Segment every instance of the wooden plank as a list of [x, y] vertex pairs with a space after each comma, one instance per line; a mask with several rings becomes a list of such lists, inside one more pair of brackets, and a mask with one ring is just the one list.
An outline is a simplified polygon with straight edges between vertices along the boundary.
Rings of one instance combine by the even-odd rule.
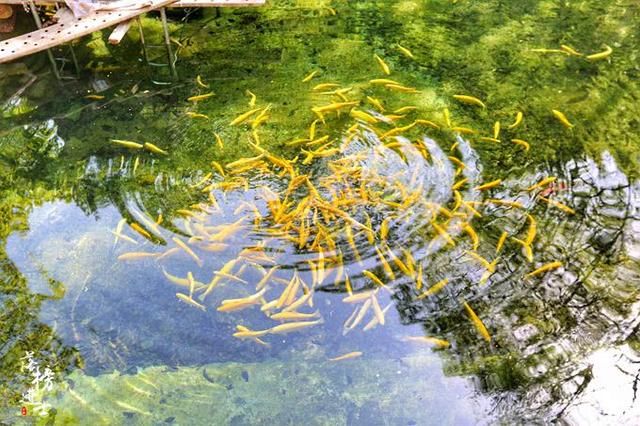
[[146, 12], [166, 6], [177, 0], [149, 0], [150, 5], [137, 9], [129, 9], [117, 11], [98, 11], [86, 17], [77, 19], [68, 23], [60, 23], [0, 42], [0, 63], [4, 63], [66, 43], [91, 33], [120, 23], [131, 19]]
[[115, 45], [119, 44], [124, 36], [125, 36], [129, 29], [132, 24], [133, 20], [129, 20], [119, 24], [116, 27], [109, 36], [108, 40], [110, 44]]
[[184, 8], [207, 7], [239, 7], [260, 6], [265, 4], [266, 0], [192, 0], [194, 1], [186, 0], [180, 0], [173, 4], [168, 7], [175, 8], [184, 7]]
[[[203, 7], [237, 7], [260, 6], [265, 4], [267, 0], [181, 0], [167, 7], [175, 8], [186, 7], [184, 8]], [[53, 5], [57, 3], [60, 4], [64, 3], [64, 0], [34, 0], [34, 3], [39, 6]], [[3, 4], [22, 4], [24, 0], [1, 0]], [[107, 5], [110, 3], [105, 3], [103, 4]]]

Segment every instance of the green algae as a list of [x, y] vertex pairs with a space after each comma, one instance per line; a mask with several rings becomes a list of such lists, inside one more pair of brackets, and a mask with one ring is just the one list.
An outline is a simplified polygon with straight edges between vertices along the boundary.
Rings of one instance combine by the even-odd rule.
[[[120, 194], [140, 190], [150, 212], [169, 212], [200, 200], [198, 194], [183, 184], [159, 198], [150, 183], [161, 170], [182, 178], [198, 175], [197, 170], [207, 170], [212, 159], [225, 163], [247, 154], [248, 140], [226, 125], [248, 107], [247, 89], [257, 94], [261, 105], [273, 104], [271, 121], [260, 131], [263, 144], [277, 153], [296, 154], [282, 143], [300, 137], [314, 118], [307, 109], [318, 102], [307, 90], [316, 82], [335, 81], [384, 99], [391, 106], [418, 105], [423, 118], [441, 120], [442, 108], [450, 108], [454, 122], [490, 133], [494, 120], [508, 125], [518, 110], [525, 113], [524, 123], [514, 132], [504, 132], [505, 136], [527, 139], [533, 147], [528, 155], [504, 142], [498, 147], [477, 145], [487, 169], [487, 179], [514, 176], [588, 154], [597, 157], [604, 149], [612, 152], [627, 175], [635, 178], [640, 160], [638, 134], [637, 35], [638, 6], [614, 1], [599, 4], [574, 4], [553, 1], [454, 3], [448, 1], [346, 2], [273, 1], [269, 8], [205, 13], [204, 20], [171, 25], [172, 34], [184, 47], [178, 46], [180, 82], [168, 91], [157, 90], [147, 80], [150, 72], [138, 63], [137, 32], [131, 31], [122, 47], [112, 48], [96, 37], [77, 49], [92, 78], [109, 80], [113, 85], [105, 92], [109, 105], [80, 98], [88, 91], [82, 84], [61, 90], [57, 100], [41, 89], [27, 94], [40, 107], [13, 116], [0, 125], [2, 188], [17, 187], [20, 191], [3, 191], [7, 222], [15, 221], [2, 238], [19, 229], [25, 231], [29, 208], [16, 212], [8, 206], [37, 204], [56, 198], [72, 199], [87, 212], [94, 212], [108, 199], [125, 212]], [[134, 160], [131, 154], [108, 143], [114, 137], [152, 141], [171, 151], [171, 157], [159, 160], [150, 154], [142, 154], [142, 165], [137, 176], [107, 183], [104, 175], [78, 180], [90, 157]], [[451, 368], [452, 374], [480, 375], [500, 389], [524, 388], [532, 383], [510, 351], [475, 361], [473, 353]], [[554, 318], [543, 318], [540, 306], [524, 303], [504, 310], [518, 315], [522, 322], [536, 325], [546, 337], [561, 327], [571, 331], [577, 322], [567, 308], [554, 308]], [[364, 88], [367, 79], [380, 76], [373, 54], [381, 54], [394, 70], [391, 77], [422, 90], [419, 97]], [[564, 42], [586, 53], [598, 51], [605, 42], [615, 48], [610, 60], [591, 63], [579, 58], [531, 53], [529, 48], [556, 48]], [[20, 125], [48, 118], [55, 115], [67, 144], [59, 156], [37, 132], [26, 131]], [[622, 297], [602, 291], [616, 270], [614, 265], [605, 274], [595, 274], [582, 285], [588, 294], [604, 297], [606, 305], [620, 307], [634, 296]], [[195, 85], [195, 76], [200, 74], [217, 95], [209, 101], [192, 106], [185, 98], [205, 91]], [[455, 103], [450, 95], [466, 92], [483, 98], [489, 107], [486, 112]], [[482, 356], [490, 350], [478, 346], [470, 326], [459, 332], [459, 343], [467, 343]], [[158, 19], [146, 18], [142, 21], [152, 43], [161, 42]], [[550, 115], [551, 109], [562, 109], [577, 126], [569, 132]], [[26, 297], [15, 310], [35, 315], [39, 305]], [[411, 62], [396, 50], [397, 42], [411, 49], [418, 59]], [[10, 94], [14, 82], [9, 75], [0, 82], [2, 93]], [[201, 121], [185, 117], [186, 110], [207, 114], [211, 120]], [[441, 143], [452, 141], [450, 133], [429, 131]], [[59, 418], [80, 419], [89, 414], [60, 411]], [[218, 131], [225, 141], [225, 150], [216, 148], [212, 134]], [[315, 68], [322, 73], [308, 85], [301, 79]], [[66, 241], [52, 241], [53, 246], [70, 250], [74, 247]], [[45, 342], [52, 331], [38, 329]], [[453, 330], [459, 315], [443, 328]], [[338, 11], [335, 17], [324, 8], [330, 5]], [[143, 90], [152, 90], [154, 96], [142, 96]], [[105, 70], [115, 66], [119, 76]], [[506, 336], [500, 343], [510, 347]], [[154, 413], [148, 405], [143, 412]]]
[[[168, 370], [163, 367], [149, 367], [132, 374], [115, 373], [92, 377], [76, 373], [69, 376], [57, 396], [49, 400], [56, 410], [51, 419], [57, 424], [156, 424], [170, 419], [177, 424], [262, 424], [268, 423], [325, 425], [344, 424], [372, 425], [385, 424], [448, 424], [475, 419], [481, 405], [446, 397], [453, 391], [463, 394], [469, 391], [461, 382], [443, 382], [431, 372], [439, 363], [430, 355], [415, 355], [391, 361], [370, 358], [334, 363], [314, 357], [302, 357], [284, 362], [273, 361], [258, 363], [222, 363]], [[431, 401], [427, 407], [423, 400]]]

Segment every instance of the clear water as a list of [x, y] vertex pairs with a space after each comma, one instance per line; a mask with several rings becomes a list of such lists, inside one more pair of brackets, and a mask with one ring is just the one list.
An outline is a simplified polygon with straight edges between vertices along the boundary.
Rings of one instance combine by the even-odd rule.
[[[135, 30], [117, 48], [105, 44], [106, 33], [84, 38], [75, 51], [84, 70], [78, 81], [57, 85], [42, 54], [0, 68], [3, 119], [0, 123], [0, 225], [1, 232], [0, 389], [2, 422], [186, 424], [479, 424], [560, 421], [571, 424], [633, 424], [640, 414], [635, 402], [638, 370], [638, 287], [640, 283], [640, 188], [638, 173], [637, 3], [599, 2], [337, 1], [273, 1], [264, 8], [212, 11], [170, 24], [180, 78], [171, 84], [165, 72], [144, 66]], [[291, 177], [272, 164], [255, 166], [226, 179], [212, 166], [258, 155], [250, 125], [230, 126], [231, 120], [252, 108], [247, 90], [257, 95], [256, 108], [268, 107], [269, 119], [257, 128], [260, 146], [278, 158], [295, 159], [298, 175], [306, 174], [322, 196], [350, 216], [318, 212], [305, 218], [311, 235], [323, 229], [324, 278], [318, 278], [319, 251], [311, 239], [300, 244], [300, 222], [278, 221], [268, 201], [285, 192]], [[404, 106], [417, 107], [393, 123], [360, 123], [357, 134], [348, 129], [357, 121], [344, 110], [317, 123], [317, 137], [328, 135], [340, 152], [302, 165], [307, 147], [286, 143], [307, 136], [316, 117], [310, 108], [342, 100], [310, 89], [329, 82], [353, 88], [344, 95], [372, 115], [378, 114], [366, 96], [382, 99], [388, 114]], [[238, 325], [265, 331], [280, 324], [259, 307], [280, 297], [295, 275], [303, 281], [295, 299], [312, 292], [313, 305], [299, 308], [321, 322], [292, 333], [260, 335], [265, 344], [234, 337]], [[53, 388], [36, 395], [51, 407], [45, 418], [23, 400], [34, 379], [23, 358], [29, 350], [40, 367], [53, 370]], [[254, 295], [263, 273], [278, 265], [260, 303], [234, 312], [219, 312], [222, 301]], [[357, 326], [352, 323], [366, 302], [348, 303], [347, 276], [354, 295], [373, 290], [386, 322], [376, 325], [372, 299]], [[118, 147], [111, 139], [151, 142], [170, 152], [168, 156]], [[560, 49], [562, 43], [588, 55], [612, 47], [612, 55], [602, 60], [530, 49]], [[231, 271], [243, 281], [224, 276], [204, 298], [214, 274], [232, 259], [240, 259]], [[387, 77], [419, 90], [417, 94], [394, 91], [368, 81]], [[417, 119], [433, 120], [441, 129], [421, 124], [384, 139], [380, 134]], [[143, 21], [148, 42], [161, 41], [159, 21], [151, 15]], [[530, 232], [531, 216], [537, 224], [530, 262], [520, 243]], [[311, 191], [304, 183], [287, 198], [293, 210]], [[481, 97], [487, 108], [459, 103], [455, 93]], [[535, 269], [558, 260], [562, 267], [529, 277]], [[550, 110], [563, 111], [575, 127], [566, 129]], [[357, 170], [354, 180], [343, 179], [335, 164]], [[557, 181], [533, 192], [526, 189], [550, 175]], [[175, 296], [190, 294], [189, 272], [194, 278], [193, 305]], [[495, 121], [502, 123], [498, 143], [478, 139], [493, 136]], [[574, 214], [540, 200], [539, 194], [568, 206]], [[448, 282], [438, 293], [424, 295], [425, 290], [446, 278]], [[382, 56], [392, 71], [386, 77], [373, 56]], [[123, 261], [129, 252], [152, 253], [153, 257]], [[479, 317], [491, 341], [464, 307], [466, 302]], [[196, 103], [186, 98], [212, 91], [216, 95]], [[496, 264], [493, 274], [469, 250]], [[499, 254], [495, 249], [503, 230], [510, 234]], [[200, 260], [195, 261], [174, 239], [187, 243]], [[422, 278], [403, 270], [412, 259]], [[362, 355], [338, 362], [331, 359], [354, 351]], [[523, 123], [509, 130], [517, 111], [523, 112]], [[530, 151], [511, 142], [514, 137], [530, 142]], [[386, 284], [382, 288], [363, 272], [372, 272]], [[476, 188], [498, 178], [500, 185], [484, 190]], [[462, 134], [451, 127], [473, 128], [478, 134]], [[456, 188], [467, 205], [456, 209]], [[467, 224], [478, 234], [477, 247], [466, 228]], [[136, 223], [151, 235], [145, 237], [130, 226]], [[406, 57], [396, 45], [410, 49], [415, 58]], [[315, 69], [319, 73], [310, 82], [301, 81]], [[371, 199], [360, 201], [362, 184]], [[432, 225], [446, 229], [454, 244]], [[460, 213], [449, 218], [439, 207]], [[188, 281], [180, 286], [167, 274]], [[351, 244], [345, 228], [356, 234]]]

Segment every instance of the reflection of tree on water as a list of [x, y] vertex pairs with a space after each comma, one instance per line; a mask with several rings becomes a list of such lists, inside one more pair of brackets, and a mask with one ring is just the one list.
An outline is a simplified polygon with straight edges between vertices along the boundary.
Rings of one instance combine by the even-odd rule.
[[[498, 392], [497, 407], [506, 416], [513, 414], [515, 405], [518, 415], [534, 418], [551, 413], [560, 414], [568, 403], [576, 403], [588, 389], [594, 374], [590, 366], [580, 361], [597, 347], [620, 343], [635, 333], [636, 321], [630, 317], [637, 276], [621, 249], [638, 250], [628, 232], [638, 230], [630, 223], [638, 191], [632, 188], [607, 157], [600, 169], [589, 161], [567, 166], [560, 174], [568, 181], [578, 215], [570, 218], [553, 210], [534, 212], [539, 220], [539, 237], [536, 241], [536, 253], [544, 260], [563, 259], [566, 268], [532, 280], [513, 280], [531, 269], [523, 260], [517, 245], [512, 244], [503, 256], [504, 264], [485, 287], [477, 286], [477, 271], [467, 271], [468, 259], [450, 256], [449, 251], [434, 257], [429, 267], [433, 271], [453, 271], [450, 284], [440, 296], [415, 302], [415, 294], [400, 285], [395, 294], [396, 306], [404, 323], [423, 323], [427, 334], [445, 337], [455, 345], [443, 354], [449, 374], [476, 375], [481, 381], [481, 389], [490, 393]], [[83, 176], [74, 187], [72, 197], [86, 213], [94, 213], [102, 206], [112, 204], [117, 206], [123, 217], [135, 218], [137, 210], [150, 215], [158, 211], [168, 212], [197, 200], [196, 191], [184, 190], [188, 185], [165, 187], [160, 197], [157, 181], [144, 177], [145, 169], [139, 175], [148, 181], [146, 185], [126, 177], [131, 174], [131, 159], [127, 159], [127, 173], [120, 174], [118, 165], [100, 164], [89, 161], [83, 168]], [[460, 305], [459, 299], [469, 299], [493, 334], [493, 342], [490, 346], [479, 338]], [[111, 311], [92, 313], [87, 309], [102, 296], [93, 294], [84, 302], [86, 307], [76, 311], [79, 321], [94, 318], [105, 321]], [[97, 323], [116, 334], [112, 339], [92, 342], [89, 346], [118, 345], [137, 340], [137, 336], [127, 336], [111, 328], [108, 322]], [[101, 358], [99, 350], [92, 355], [94, 362], [122, 369], [131, 364], [132, 359]], [[441, 276], [427, 273], [429, 283], [436, 282]], [[632, 375], [636, 370], [623, 368]], [[489, 235], [487, 241], [493, 241], [495, 236]], [[12, 336], [22, 336], [22, 330]]]
[[[496, 411], [501, 418], [522, 421], [550, 420], [562, 416], [578, 419], [576, 410], [590, 404], [596, 415], [624, 415], [635, 402], [639, 371], [637, 334], [640, 323], [637, 305], [640, 276], [638, 265], [640, 242], [640, 187], [631, 184], [609, 155], [604, 154], [601, 165], [589, 160], [571, 162], [557, 172], [567, 180], [569, 188], [558, 187], [556, 191], [570, 191], [579, 215], [570, 218], [549, 209], [539, 221], [540, 235], [534, 250], [544, 259], [565, 261], [565, 268], [533, 279], [514, 279], [522, 268], [522, 260], [509, 256], [506, 267], [498, 269], [487, 289], [476, 285], [448, 286], [448, 293], [436, 302], [430, 301], [417, 305], [401, 293], [397, 294], [397, 307], [404, 322], [424, 324], [426, 334], [447, 336], [454, 344], [453, 350], [443, 353], [448, 374], [478, 376], [480, 389], [496, 396]], [[623, 388], [592, 389], [593, 377], [603, 373], [600, 365], [594, 370], [592, 354], [600, 348], [621, 347], [612, 351], [608, 362], [629, 378]], [[488, 345], [478, 337], [459, 306], [450, 302], [460, 297], [469, 297], [468, 291], [477, 292], [473, 303], [493, 334], [493, 343]], [[608, 401], [600, 402], [602, 392], [618, 392], [618, 397], [629, 403], [623, 407], [612, 406]], [[462, 259], [445, 259], [435, 270]]]

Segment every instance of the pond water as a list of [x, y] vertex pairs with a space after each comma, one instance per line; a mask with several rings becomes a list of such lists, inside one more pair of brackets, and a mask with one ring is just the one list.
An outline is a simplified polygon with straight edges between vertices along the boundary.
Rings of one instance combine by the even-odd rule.
[[[626, 1], [421, 1], [271, 0], [266, 7], [212, 10], [171, 16], [170, 29], [179, 78], [171, 81], [166, 69], [144, 65], [138, 33], [132, 30], [118, 47], [106, 44], [107, 32], [90, 35], [73, 47], [82, 71], [78, 79], [56, 82], [43, 54], [0, 67], [0, 360], [0, 422], [12, 424], [287, 424], [404, 425], [548, 423], [579, 424], [636, 424], [640, 415], [636, 397], [640, 371], [640, 225], [638, 45], [640, 5]], [[142, 19], [150, 56], [163, 35], [156, 15]]]

